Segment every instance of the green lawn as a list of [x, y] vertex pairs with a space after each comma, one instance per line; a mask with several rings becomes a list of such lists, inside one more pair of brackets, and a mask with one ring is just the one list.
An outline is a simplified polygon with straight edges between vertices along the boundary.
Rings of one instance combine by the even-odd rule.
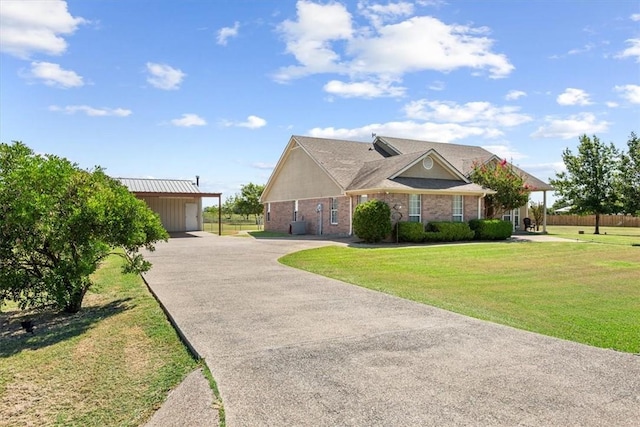
[[[37, 425], [117, 426], [137, 426], [146, 421], [165, 399], [168, 392], [199, 365], [189, 354], [139, 276], [133, 275], [120, 276], [120, 257], [111, 257], [99, 270], [95, 276], [96, 286], [86, 295], [82, 311], [74, 315], [61, 315], [50, 312], [25, 314], [5, 307], [0, 319], [0, 426]], [[33, 319], [36, 327], [34, 335], [27, 334], [20, 328], [20, 321], [26, 318]]]
[[282, 263], [354, 284], [449, 310], [470, 316], [595, 346], [640, 354], [640, 247], [569, 242], [565, 243], [491, 243], [403, 248], [353, 248], [332, 246], [298, 252], [281, 258]]
[[[595, 226], [547, 226], [547, 230], [549, 234], [559, 237], [591, 242], [624, 245], [640, 245], [640, 227], [600, 227], [600, 235], [594, 235]], [[581, 235], [579, 231], [585, 232]]]

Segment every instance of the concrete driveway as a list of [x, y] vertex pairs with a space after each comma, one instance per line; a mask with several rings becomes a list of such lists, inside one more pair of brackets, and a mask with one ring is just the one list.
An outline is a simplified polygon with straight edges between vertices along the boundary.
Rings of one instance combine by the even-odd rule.
[[196, 350], [204, 357], [218, 384], [225, 408], [227, 426], [425, 426], [436, 425], [573, 426], [637, 425], [640, 414], [640, 356], [594, 348], [472, 319], [283, 266], [275, 260], [285, 253], [333, 243], [315, 240], [255, 240], [251, 238], [220, 237], [205, 233], [194, 233], [195, 237], [173, 238], [147, 257], [155, 266], [144, 276]]

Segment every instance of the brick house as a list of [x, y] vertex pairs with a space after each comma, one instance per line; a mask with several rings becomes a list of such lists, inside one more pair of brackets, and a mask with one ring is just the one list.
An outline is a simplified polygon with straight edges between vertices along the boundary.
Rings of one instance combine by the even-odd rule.
[[[377, 199], [385, 201], [391, 208], [393, 221], [415, 221], [425, 223], [435, 220], [467, 221], [473, 218], [481, 218], [484, 211], [484, 197], [492, 191], [471, 182], [468, 178], [475, 162], [501, 161], [499, 157], [480, 147], [377, 136], [372, 143], [298, 136], [293, 135], [290, 139], [264, 189], [261, 200], [264, 205], [264, 230], [297, 234], [334, 235], [345, 236], [353, 234], [352, 221], [355, 206], [367, 200]], [[544, 191], [546, 202], [546, 192], [552, 189], [549, 185], [519, 169], [514, 167], [525, 179], [526, 183], [537, 191]], [[527, 216], [527, 205], [505, 215], [518, 229], [521, 219]]]

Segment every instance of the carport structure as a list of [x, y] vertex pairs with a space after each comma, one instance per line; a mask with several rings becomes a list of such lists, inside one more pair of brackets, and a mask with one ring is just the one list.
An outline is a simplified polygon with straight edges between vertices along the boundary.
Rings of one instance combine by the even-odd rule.
[[196, 182], [189, 180], [162, 179], [126, 178], [116, 178], [124, 185], [138, 198], [144, 201], [152, 210], [158, 214], [165, 229], [169, 232], [203, 231], [202, 199], [206, 197], [218, 197], [218, 214], [219, 234], [221, 234], [221, 193], [207, 193], [199, 190], [199, 177], [196, 177]]

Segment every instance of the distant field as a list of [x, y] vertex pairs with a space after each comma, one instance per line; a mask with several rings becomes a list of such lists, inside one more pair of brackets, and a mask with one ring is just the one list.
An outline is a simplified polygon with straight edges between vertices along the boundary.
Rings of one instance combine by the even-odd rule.
[[[254, 231], [258, 231], [264, 228], [253, 223], [226, 223], [222, 222], [222, 235], [236, 235], [241, 232]], [[210, 232], [214, 234], [218, 234], [219, 230], [217, 223], [204, 223], [204, 231]]]

